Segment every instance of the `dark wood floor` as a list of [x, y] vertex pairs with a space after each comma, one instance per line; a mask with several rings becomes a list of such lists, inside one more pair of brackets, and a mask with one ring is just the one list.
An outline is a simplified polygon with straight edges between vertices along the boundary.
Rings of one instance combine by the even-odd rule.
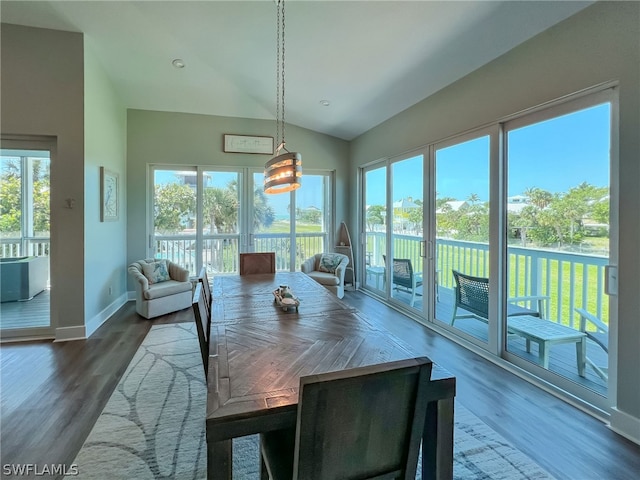
[[[1, 345], [0, 350], [1, 411], [0, 424], [0, 464], [20, 463], [55, 464], [72, 462], [127, 366], [152, 324], [193, 321], [192, 311], [188, 309], [150, 321], [144, 320], [135, 313], [134, 303], [129, 302], [88, 340], [60, 343], [41, 342]], [[347, 292], [344, 300], [360, 310], [374, 323], [383, 326], [412, 346], [418, 355], [426, 355], [457, 376], [457, 400], [559, 479], [594, 480], [607, 479], [616, 480], [637, 479], [640, 471], [640, 447], [615, 434], [599, 421], [520, 379], [360, 292]]]

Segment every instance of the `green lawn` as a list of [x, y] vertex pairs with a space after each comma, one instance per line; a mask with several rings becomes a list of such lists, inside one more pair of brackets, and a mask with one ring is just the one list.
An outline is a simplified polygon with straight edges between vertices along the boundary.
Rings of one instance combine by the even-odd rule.
[[[289, 221], [275, 221], [271, 226], [266, 229], [261, 230], [257, 233], [289, 233], [291, 229]], [[318, 233], [322, 232], [322, 226], [317, 224], [303, 224], [298, 222], [296, 225], [296, 233]]]

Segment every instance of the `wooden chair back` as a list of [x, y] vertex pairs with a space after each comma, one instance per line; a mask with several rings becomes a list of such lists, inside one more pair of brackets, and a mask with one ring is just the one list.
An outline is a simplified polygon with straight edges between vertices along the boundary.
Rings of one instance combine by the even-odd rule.
[[205, 297], [203, 294], [203, 284], [199, 282], [196, 285], [192, 303], [198, 337], [199, 341], [205, 376], [205, 380], [207, 379], [208, 367], [209, 346], [210, 326], [210, 321], [209, 312], [206, 305]]
[[200, 272], [198, 279], [199, 282], [202, 283], [202, 290], [205, 301], [206, 307], [207, 305], [209, 319], [211, 319], [212, 313], [211, 311], [212, 307], [212, 293], [207, 273], [206, 267], [203, 267]]
[[258, 253], [240, 253], [240, 275], [262, 274], [269, 273], [276, 273], [275, 258], [275, 252], [260, 252]]
[[419, 451], [426, 415], [429, 383], [432, 365], [428, 358], [424, 357], [310, 376], [301, 378], [293, 469], [293, 478], [308, 480], [390, 478], [415, 479]]

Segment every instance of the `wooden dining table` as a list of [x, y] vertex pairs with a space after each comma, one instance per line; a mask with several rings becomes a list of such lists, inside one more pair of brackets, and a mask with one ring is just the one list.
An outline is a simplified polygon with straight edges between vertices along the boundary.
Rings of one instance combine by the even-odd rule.
[[[207, 388], [206, 436], [207, 442], [207, 466], [209, 479], [232, 479], [232, 438], [296, 426], [299, 379], [303, 376], [416, 357], [425, 355], [414, 350], [391, 334], [368, 321], [363, 314], [339, 299], [319, 284], [301, 272], [238, 276], [216, 276], [212, 284], [213, 298]], [[430, 393], [422, 445], [422, 479], [450, 479], [453, 475], [453, 419], [455, 388], [455, 378], [438, 365], [433, 364]], [[300, 301], [299, 308], [285, 311], [274, 302], [273, 292], [282, 285], [287, 285]]]

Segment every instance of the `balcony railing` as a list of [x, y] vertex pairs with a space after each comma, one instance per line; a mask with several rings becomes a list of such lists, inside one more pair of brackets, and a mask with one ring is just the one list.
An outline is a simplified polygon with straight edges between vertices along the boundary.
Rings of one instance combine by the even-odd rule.
[[[202, 264], [206, 266], [209, 274], [237, 274], [239, 270], [240, 235], [221, 235], [205, 236], [203, 240], [202, 257]], [[179, 235], [175, 236], [155, 236], [155, 245], [156, 257], [166, 258], [181, 265], [189, 270], [192, 275], [196, 275], [196, 235]], [[276, 271], [291, 271], [291, 238], [289, 234], [260, 233], [252, 235], [253, 250], [257, 252], [272, 251], [276, 253]], [[328, 233], [301, 233], [295, 235], [295, 270], [299, 269], [302, 262], [314, 254], [328, 250]]]
[[23, 237], [21, 238], [4, 238], [0, 239], [0, 258], [18, 257], [27, 256], [50, 256], [50, 239], [47, 237]]
[[[578, 329], [579, 316], [574, 313], [576, 307], [585, 309], [608, 323], [608, 298], [604, 291], [605, 267], [609, 261], [607, 257], [601, 256], [552, 250], [509, 246], [508, 251], [508, 297], [537, 296], [548, 296], [551, 300], [545, 304], [545, 318]], [[438, 238], [436, 242], [435, 255], [436, 261], [435, 268], [438, 273], [438, 288], [452, 290], [454, 285], [452, 269], [476, 276], [489, 277], [489, 245], [485, 243]], [[422, 270], [423, 260], [420, 254], [420, 245], [421, 237], [397, 234], [392, 235], [394, 257], [411, 259], [416, 271]], [[386, 250], [386, 235], [382, 232], [367, 232], [367, 243], [368, 261], [370, 265], [384, 266], [382, 256]]]

